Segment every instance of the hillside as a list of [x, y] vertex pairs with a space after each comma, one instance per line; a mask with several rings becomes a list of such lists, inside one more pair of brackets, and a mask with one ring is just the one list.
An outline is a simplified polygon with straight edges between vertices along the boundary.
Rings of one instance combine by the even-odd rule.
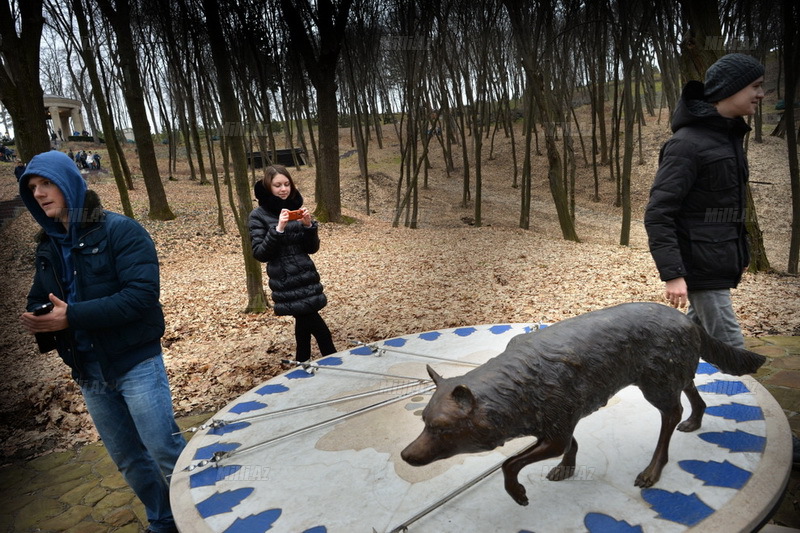
[[[591, 201], [591, 169], [580, 165], [576, 220], [580, 243], [562, 241], [545, 176], [545, 157], [536, 157], [532, 230], [519, 230], [519, 190], [511, 187], [510, 141], [498, 131], [490, 162], [488, 140], [484, 156], [483, 227], [469, 226], [474, 207], [461, 207], [461, 168], [446, 176], [439, 147], [432, 148], [429, 188], [420, 191], [420, 229], [392, 228], [399, 167], [398, 145], [392, 125], [384, 126], [385, 146], [379, 150], [374, 142], [369, 153], [372, 214], [364, 214], [364, 189], [355, 155], [342, 157], [341, 183], [344, 212], [355, 221], [349, 225], [326, 224], [321, 227], [322, 249], [314, 256], [330, 303], [323, 313], [339, 350], [347, 349], [351, 340], [372, 341], [419, 331], [474, 324], [513, 322], [550, 322], [626, 301], [662, 301], [662, 287], [647, 250], [641, 216], [656, 166], [658, 147], [669, 135], [663, 115], [661, 121], [651, 117], [643, 131], [643, 163], [635, 166], [632, 188], [633, 218], [630, 246], [618, 246], [621, 220], [620, 208], [614, 207], [614, 183], [607, 180], [608, 168], [601, 169], [601, 201]], [[187, 165], [181, 163], [175, 181], [163, 181], [177, 220], [167, 222], [147, 220], [144, 185], [139, 179], [131, 195], [137, 217], [154, 237], [162, 263], [162, 297], [167, 319], [164, 352], [178, 414], [215, 411], [246, 390], [281, 371], [279, 359], [291, 356], [294, 342], [292, 318], [245, 314], [246, 296], [239, 237], [228, 213], [225, 233], [217, 226], [213, 188], [188, 179]], [[3, 298], [1, 353], [7, 377], [3, 390], [0, 435], [3, 454], [8, 457], [96, 439], [78, 391], [56, 354], [36, 354], [31, 338], [19, 329], [17, 317], [22, 312], [32, 273], [34, 224], [25, 212], [2, 226], [0, 244], [4, 274], [0, 282]], [[746, 335], [800, 335], [800, 279], [780, 273], [787, 265], [791, 210], [785, 141], [766, 136], [762, 145], [750, 141], [749, 152], [753, 191], [773, 273], [747, 274], [734, 295], [734, 303]], [[86, 175], [109, 209], [120, 210], [113, 178], [103, 171]], [[292, 173], [309, 206], [313, 208], [314, 168], [303, 168]], [[10, 163], [0, 163], [0, 200], [9, 200], [17, 193]], [[352, 153], [348, 129], [341, 130], [340, 154]], [[166, 149], [162, 149], [162, 176], [167, 177]], [[137, 172], [133, 152], [128, 159]]]

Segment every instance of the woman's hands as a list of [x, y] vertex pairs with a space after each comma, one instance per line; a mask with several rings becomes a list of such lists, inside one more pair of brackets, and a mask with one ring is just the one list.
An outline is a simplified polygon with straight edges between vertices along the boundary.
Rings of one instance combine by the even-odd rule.
[[[279, 233], [283, 233], [287, 224], [289, 221], [289, 209], [282, 209], [279, 215], [277, 228], [276, 228]], [[312, 219], [310, 211], [305, 207], [301, 207], [299, 211], [302, 211], [302, 217], [300, 221], [306, 228], [311, 227], [312, 223]]]

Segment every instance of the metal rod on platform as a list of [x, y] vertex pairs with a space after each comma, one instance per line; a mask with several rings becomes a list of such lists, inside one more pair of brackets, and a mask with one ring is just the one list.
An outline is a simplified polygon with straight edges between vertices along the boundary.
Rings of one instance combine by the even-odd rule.
[[360, 374], [371, 375], [388, 378], [400, 379], [404, 379], [412, 381], [418, 381], [422, 379], [418, 377], [403, 376], [391, 374], [344, 368], [341, 368], [337, 366], [329, 365], [321, 365], [311, 362], [299, 362], [285, 359], [281, 359], [281, 363], [298, 366], [301, 366], [305, 368], [324, 369], [330, 369], [338, 371]]
[[476, 367], [481, 365], [480, 363], [476, 363], [437, 356], [404, 350], [402, 350], [389, 346], [377, 346], [373, 343], [365, 343], [358, 341], [350, 341], [357, 345], [369, 348], [374, 352], [384, 352], [389, 351], [406, 355], [408, 355], [445, 362], [453, 364], [459, 364]]
[[340, 368], [336, 366], [320, 365], [308, 362], [300, 362], [282, 359], [281, 363], [312, 368], [317, 369], [322, 368], [345, 372], [375, 376], [387, 378], [408, 380], [409, 383], [387, 387], [373, 391], [370, 391], [336, 399], [304, 405], [252, 416], [239, 418], [234, 421], [216, 420], [212, 420], [197, 427], [193, 427], [174, 433], [175, 435], [183, 433], [193, 433], [205, 429], [215, 429], [231, 423], [245, 421], [287, 412], [307, 409], [353, 399], [360, 398], [404, 388], [411, 385], [430, 382], [430, 378], [420, 378], [381, 373], [352, 369]]
[[253, 421], [268, 417], [321, 407], [352, 400], [365, 398], [371, 396], [387, 393], [430, 382], [430, 379], [418, 379], [411, 382], [398, 384], [377, 389], [312, 403], [295, 406], [259, 414], [238, 418], [234, 420], [213, 420], [196, 427], [189, 428], [174, 434], [189, 432], [193, 433], [205, 429], [215, 429], [233, 423]]
[[[482, 481], [501, 468], [506, 459], [503, 460], [466, 483], [430, 505], [406, 521], [392, 529], [389, 533], [399, 533], [406, 532], [411, 524], [412, 524], [456, 497], [478, 483]], [[537, 444], [536, 440], [535, 442], [524, 448], [519, 453], [523, 453]]]
[[271, 444], [327, 426], [352, 417], [408, 398], [431, 390], [435, 389], [435, 385], [430, 385], [420, 390], [409, 392], [394, 398], [387, 399], [323, 421], [296, 430], [267, 440], [251, 446], [228, 452], [216, 452], [213, 456], [211, 460], [205, 460], [193, 465], [187, 466], [183, 471], [190, 471], [200, 466], [204, 466], [211, 463], [218, 463], [225, 459], [255, 450]]

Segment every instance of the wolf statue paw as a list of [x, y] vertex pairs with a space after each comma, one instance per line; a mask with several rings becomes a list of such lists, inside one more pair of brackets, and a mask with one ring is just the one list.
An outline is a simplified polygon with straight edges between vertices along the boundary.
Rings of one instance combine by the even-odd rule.
[[569, 466], [559, 465], [552, 468], [547, 475], [547, 479], [551, 481], [560, 481], [569, 478], [573, 476], [575, 471], [575, 466]]
[[506, 490], [509, 495], [513, 498], [515, 502], [522, 506], [526, 506], [530, 503], [527, 497], [525, 488], [518, 482], [514, 482], [513, 484], [509, 483], [506, 484]]
[[649, 468], [640, 473], [637, 477], [635, 481], [635, 486], [642, 488], [648, 488], [652, 486], [660, 479], [660, 473], [651, 472]]
[[689, 418], [678, 425], [676, 429], [682, 432], [693, 432], [701, 427], [701, 422], [693, 419]]

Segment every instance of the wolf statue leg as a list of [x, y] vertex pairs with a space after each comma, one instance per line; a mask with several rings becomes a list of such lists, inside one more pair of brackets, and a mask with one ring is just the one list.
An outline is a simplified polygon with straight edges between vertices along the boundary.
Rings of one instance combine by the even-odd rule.
[[660, 479], [661, 472], [668, 461], [668, 449], [672, 434], [680, 420], [682, 413], [682, 408], [680, 404], [680, 396], [678, 395], [678, 402], [670, 408], [666, 409], [659, 408], [661, 415], [661, 428], [657, 445], [650, 463], [637, 477], [635, 481], [635, 486], [642, 488], [646, 488], [650, 487]]
[[552, 441], [538, 441], [535, 446], [517, 455], [511, 457], [504, 462], [502, 466], [502, 470], [504, 475], [504, 483], [507, 493], [520, 505], [528, 505], [529, 501], [526, 495], [525, 488], [518, 482], [518, 475], [521, 469], [530, 464], [539, 461], [557, 457], [565, 453], [573, 440], [571, 435]]
[[551, 481], [560, 481], [568, 478], [574, 475], [578, 445], [573, 435], [570, 443], [565, 451], [561, 462], [556, 466], [551, 469], [546, 478]]
[[700, 428], [706, 405], [702, 399], [693, 382], [691, 382], [683, 390], [689, 401], [692, 409], [689, 417], [677, 426], [678, 431], [689, 432], [694, 431]]

